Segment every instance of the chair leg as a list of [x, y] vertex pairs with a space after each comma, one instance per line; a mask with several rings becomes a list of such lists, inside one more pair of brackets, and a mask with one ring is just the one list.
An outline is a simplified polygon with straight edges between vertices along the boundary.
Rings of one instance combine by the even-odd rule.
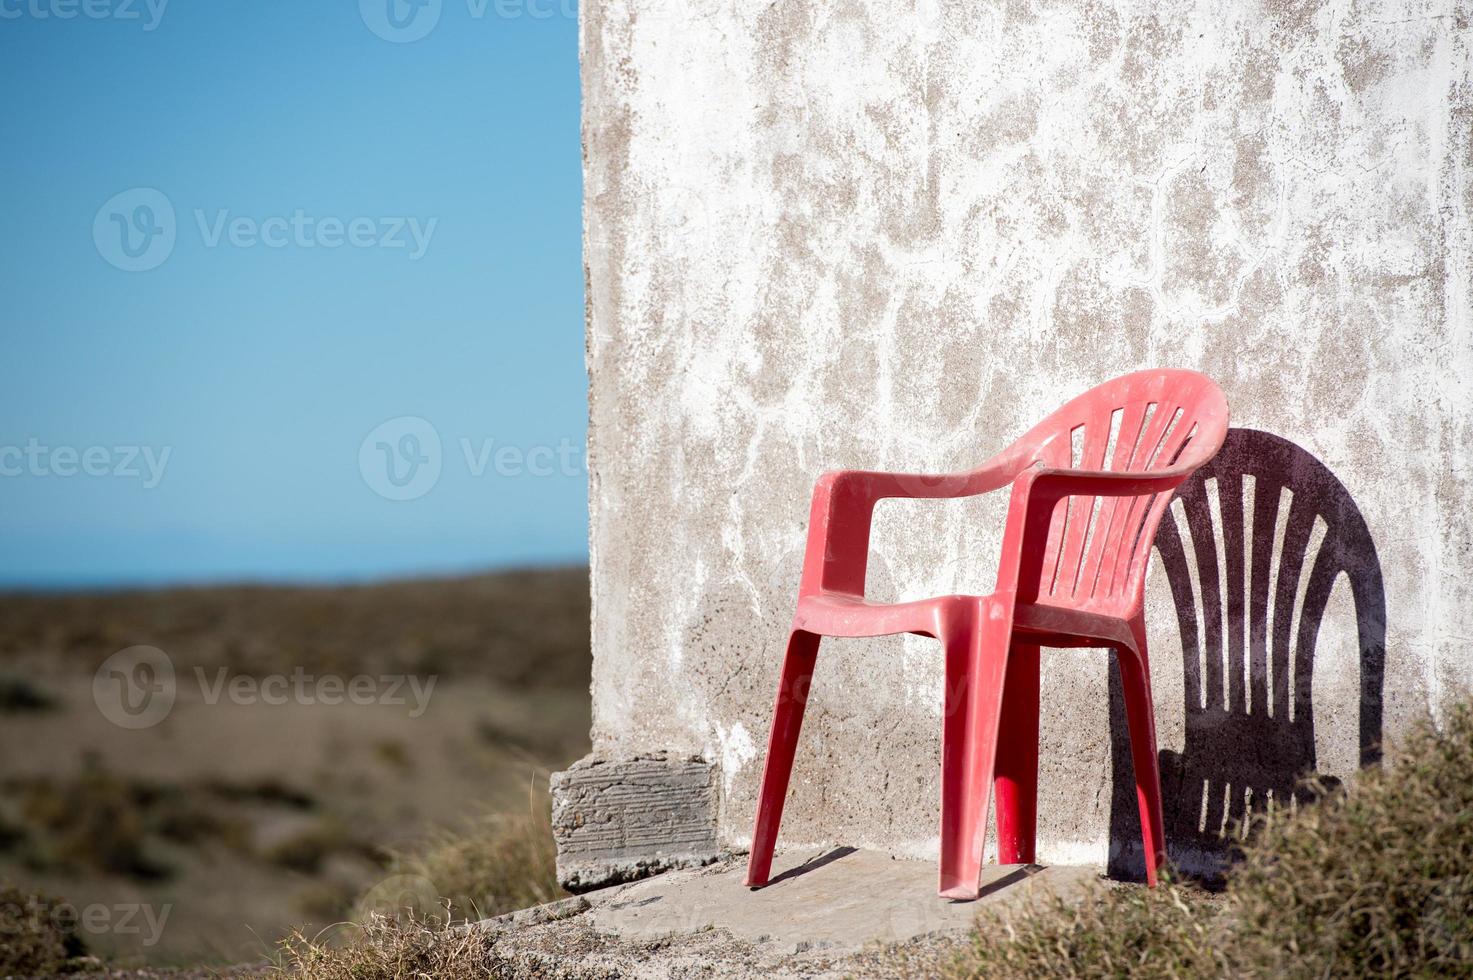
[[973, 899], [978, 896], [988, 801], [996, 756], [998, 727], [1011, 624], [1009, 616], [988, 616], [989, 607], [984, 605], [973, 620], [942, 631], [946, 663], [946, 684], [942, 750], [940, 896], [958, 899]]
[[1036, 832], [1039, 726], [1039, 650], [1038, 646], [1013, 643], [1008, 659], [1003, 692], [994, 787], [999, 863], [1006, 864], [1033, 863], [1036, 858]]
[[819, 635], [795, 629], [789, 639], [776, 700], [745, 883], [752, 888], [768, 883], [777, 835], [820, 641]]
[[1153, 708], [1144, 640], [1141, 636], [1139, 652], [1123, 648], [1117, 651], [1125, 701], [1143, 842], [1147, 884], [1155, 887], [1158, 869], [1165, 863], [1165, 838]]

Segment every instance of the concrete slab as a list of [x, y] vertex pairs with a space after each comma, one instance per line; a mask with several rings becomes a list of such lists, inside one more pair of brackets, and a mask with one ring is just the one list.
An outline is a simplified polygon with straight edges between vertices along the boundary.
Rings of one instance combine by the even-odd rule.
[[626, 940], [650, 940], [721, 930], [774, 954], [785, 955], [820, 950], [837, 954], [857, 951], [872, 943], [893, 943], [935, 934], [965, 934], [981, 908], [1021, 901], [1045, 888], [1064, 897], [1100, 885], [1099, 870], [1091, 867], [989, 866], [984, 871], [982, 896], [974, 902], [953, 902], [936, 897], [937, 866], [932, 862], [898, 860], [877, 852], [843, 848], [778, 854], [773, 882], [755, 891], [741, 884], [745, 868], [741, 861], [729, 861], [703, 869], [676, 871], [587, 896], [592, 907], [586, 913], [594, 930]]

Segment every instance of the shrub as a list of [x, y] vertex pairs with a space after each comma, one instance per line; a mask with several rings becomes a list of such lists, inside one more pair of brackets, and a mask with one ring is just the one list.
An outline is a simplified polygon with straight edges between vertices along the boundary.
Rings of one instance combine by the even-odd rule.
[[1441, 731], [1427, 723], [1413, 727], [1394, 769], [1364, 771], [1350, 788], [1318, 789], [1322, 799], [1295, 812], [1272, 811], [1256, 819], [1240, 865], [1229, 873], [1225, 894], [1217, 899], [1195, 888], [1168, 882], [1153, 892], [1131, 886], [1108, 889], [1078, 905], [1051, 898], [1009, 917], [989, 916], [981, 920], [970, 948], [953, 964], [952, 977], [1106, 977], [1290, 976], [1297, 977], [1473, 975], [1473, 703], [1455, 706]]
[[0, 714], [11, 713], [32, 713], [54, 710], [57, 706], [57, 702], [51, 695], [33, 682], [25, 678], [0, 675]]
[[75, 922], [57, 900], [44, 896], [25, 893], [12, 886], [0, 885], [0, 976], [44, 976], [59, 974], [74, 960], [86, 953], [83, 944], [75, 931]]
[[319, 873], [325, 860], [337, 850], [344, 848], [347, 842], [346, 833], [340, 824], [334, 821], [321, 821], [276, 842], [262, 851], [262, 858], [277, 866], [305, 874], [314, 875]]
[[1050, 895], [1014, 915], [1003, 914], [983, 917], [973, 935], [972, 947], [956, 961], [951, 976], [1012, 978], [1049, 976], [1082, 977], [1198, 978], [1223, 972], [1225, 964], [1218, 952], [1219, 915], [1210, 898], [1198, 889], [1167, 880], [1153, 890], [1129, 886], [1109, 889], [1078, 902]]
[[1406, 738], [1395, 769], [1363, 772], [1352, 791], [1339, 790], [1290, 819], [1278, 814], [1260, 823], [1254, 845], [1233, 877], [1230, 893], [1238, 936], [1252, 939], [1253, 962], [1266, 970], [1297, 972], [1311, 964], [1316, 975], [1344, 976], [1473, 973], [1473, 704], [1461, 704], [1451, 712], [1442, 731], [1421, 724]]
[[38, 867], [63, 870], [90, 869], [149, 881], [167, 877], [171, 870], [153, 859], [148, 852], [148, 807], [130, 782], [90, 763], [76, 779], [63, 781], [42, 777], [11, 782], [7, 788], [19, 791], [20, 811], [28, 825], [40, 832], [30, 862]]

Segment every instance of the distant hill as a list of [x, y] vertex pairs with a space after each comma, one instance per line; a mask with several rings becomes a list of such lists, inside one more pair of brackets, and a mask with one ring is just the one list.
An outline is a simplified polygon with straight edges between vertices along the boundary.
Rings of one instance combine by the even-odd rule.
[[590, 674], [588, 573], [586, 567], [510, 571], [466, 577], [410, 580], [347, 586], [218, 586], [131, 591], [40, 594], [0, 591], [0, 660], [46, 652], [75, 659], [80, 669], [90, 670], [121, 648], [141, 643], [166, 649], [179, 668], [226, 665], [237, 673], [262, 674], [288, 671], [298, 666], [310, 671], [393, 671], [487, 678], [512, 687], [587, 686]]

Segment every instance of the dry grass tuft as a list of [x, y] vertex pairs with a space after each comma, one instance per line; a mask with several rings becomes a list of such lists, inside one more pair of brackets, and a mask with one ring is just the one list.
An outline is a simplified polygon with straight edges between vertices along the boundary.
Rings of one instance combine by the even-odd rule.
[[[550, 799], [545, 789], [531, 793], [525, 812], [483, 815], [465, 833], [443, 834], [431, 839], [421, 851], [395, 859], [390, 874], [415, 876], [430, 883], [438, 897], [436, 903], [447, 906], [453, 919], [479, 919], [550, 902], [567, 894], [558, 886], [555, 867], [556, 847], [551, 832]], [[424, 915], [436, 910], [420, 908], [415, 910]]]
[[564, 895], [555, 878], [555, 848], [550, 829], [550, 803], [545, 791], [533, 793], [524, 814], [487, 814], [464, 835], [438, 837], [421, 852], [396, 858], [386, 880], [360, 898], [360, 921], [310, 938], [297, 930], [281, 942], [275, 975], [330, 980], [368, 980], [372, 978], [426, 977], [449, 978], [514, 976], [483, 933], [458, 927], [461, 923], [549, 902]]
[[46, 896], [27, 893], [7, 885], [0, 885], [0, 977], [57, 975], [76, 965], [85, 952], [84, 944], [76, 932], [76, 923], [69, 908]]
[[315, 980], [369, 980], [373, 978], [408, 978], [429, 977], [451, 979], [508, 976], [490, 944], [480, 932], [449, 929], [442, 919], [409, 914], [395, 919], [375, 913], [355, 928], [347, 943], [328, 943], [294, 932], [280, 943], [281, 955], [273, 974], [280, 977], [309, 977]]

